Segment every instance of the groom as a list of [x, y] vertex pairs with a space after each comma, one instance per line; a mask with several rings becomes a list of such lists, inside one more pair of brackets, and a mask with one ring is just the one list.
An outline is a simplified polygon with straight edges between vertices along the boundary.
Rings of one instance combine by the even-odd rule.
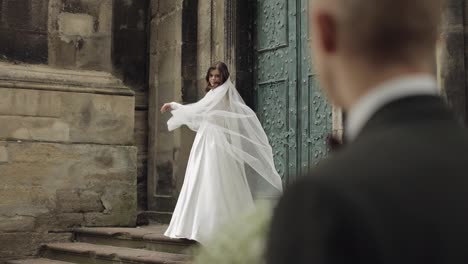
[[345, 110], [348, 116], [345, 134], [348, 143], [314, 169], [312, 173], [303, 177], [287, 189], [274, 212], [266, 253], [268, 264], [299, 263], [325, 264], [340, 263], [404, 264], [409, 263], [468, 263], [468, 132], [459, 125], [438, 95], [438, 89], [433, 75], [434, 51], [442, 0], [310, 0], [309, 20], [314, 61], [321, 83], [331, 102]]

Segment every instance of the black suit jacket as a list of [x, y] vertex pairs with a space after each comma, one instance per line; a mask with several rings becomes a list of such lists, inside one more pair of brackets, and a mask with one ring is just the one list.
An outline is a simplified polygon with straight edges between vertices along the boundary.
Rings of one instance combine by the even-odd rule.
[[338, 263], [388, 263], [395, 264], [468, 263], [468, 134], [455, 120], [440, 98], [433, 96], [418, 96], [403, 99], [390, 103], [378, 111], [364, 127], [357, 139], [330, 156], [314, 169], [312, 174], [302, 178], [288, 188], [276, 208], [272, 222], [266, 255], [268, 264], [291, 263], [333, 264]]

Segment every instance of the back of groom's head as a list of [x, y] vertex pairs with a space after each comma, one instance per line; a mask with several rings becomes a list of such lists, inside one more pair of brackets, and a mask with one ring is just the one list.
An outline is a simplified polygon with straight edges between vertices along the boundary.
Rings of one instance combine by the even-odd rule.
[[323, 88], [331, 102], [345, 109], [350, 108], [369, 89], [391, 77], [419, 72], [432, 72], [435, 55], [435, 47], [438, 34], [438, 26], [444, 0], [311, 0], [309, 22], [311, 37], [311, 44], [314, 60], [314, 66]]
[[350, 52], [359, 56], [364, 55], [373, 60], [383, 61], [402, 60], [400, 59], [411, 60], [425, 53], [426, 55], [434, 50], [442, 4], [445, 0], [310, 0], [315, 4], [329, 6], [335, 14], [340, 44]]
[[409, 60], [418, 59], [411, 57], [421, 55], [428, 55], [433, 52], [434, 47], [437, 36], [437, 27], [439, 22], [440, 6], [440, 1], [436, 0], [339, 0], [343, 3], [343, 7], [348, 9], [343, 18], [343, 25], [347, 26], [345, 40], [353, 50], [355, 52], [369, 54], [372, 58], [386, 61], [394, 59], [405, 59]]

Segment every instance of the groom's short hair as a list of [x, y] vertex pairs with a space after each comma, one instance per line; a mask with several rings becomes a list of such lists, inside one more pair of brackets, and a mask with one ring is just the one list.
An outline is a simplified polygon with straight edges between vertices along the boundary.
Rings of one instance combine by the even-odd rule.
[[342, 43], [349, 51], [355, 53], [359, 56], [366, 55], [368, 59], [375, 60], [379, 62], [401, 62], [401, 60], [410, 60], [417, 59], [422, 55], [432, 55], [434, 50], [438, 32], [438, 28], [442, 7], [444, 0], [319, 0], [322, 1], [336, 1], [336, 6], [341, 10], [338, 10], [338, 22], [341, 29]]

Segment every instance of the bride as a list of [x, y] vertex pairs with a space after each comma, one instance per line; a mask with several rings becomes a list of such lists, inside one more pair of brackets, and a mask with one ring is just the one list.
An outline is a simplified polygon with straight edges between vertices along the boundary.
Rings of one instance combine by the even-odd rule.
[[170, 132], [184, 124], [197, 133], [190, 154], [184, 181], [172, 219], [165, 235], [172, 238], [182, 238], [194, 240], [204, 245], [220, 225], [254, 207], [254, 201], [274, 198], [280, 195], [282, 191], [282, 181], [274, 166], [271, 147], [258, 119], [253, 111], [246, 105], [229, 78], [229, 74], [226, 64], [219, 62], [209, 68], [206, 77], [207, 83], [207, 95], [195, 104], [183, 105], [173, 102], [164, 104], [161, 109], [161, 113], [171, 110], [172, 116], [168, 122], [168, 128]]

